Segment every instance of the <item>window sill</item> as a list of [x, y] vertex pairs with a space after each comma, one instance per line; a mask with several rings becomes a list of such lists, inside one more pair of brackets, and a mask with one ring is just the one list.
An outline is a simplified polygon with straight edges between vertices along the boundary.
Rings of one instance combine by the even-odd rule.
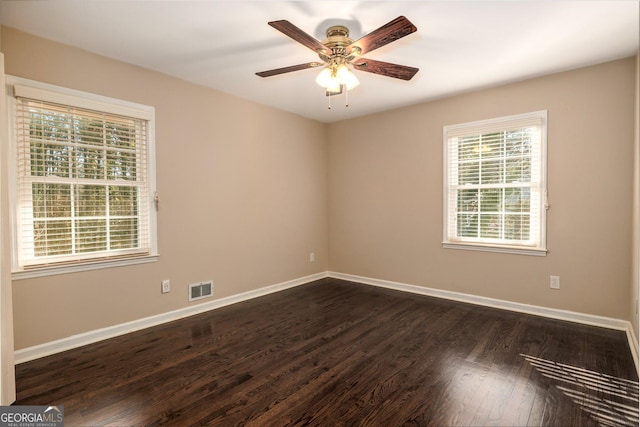
[[159, 255], [148, 255], [138, 257], [113, 259], [109, 260], [102, 260], [87, 262], [81, 264], [67, 265], [53, 265], [31, 268], [12, 272], [12, 280], [20, 280], [55, 275], [109, 268], [148, 263], [157, 262]]
[[500, 253], [535, 256], [547, 256], [547, 250], [538, 248], [500, 245], [493, 245], [469, 243], [454, 242], [442, 242], [443, 248], [448, 249], [466, 250]]

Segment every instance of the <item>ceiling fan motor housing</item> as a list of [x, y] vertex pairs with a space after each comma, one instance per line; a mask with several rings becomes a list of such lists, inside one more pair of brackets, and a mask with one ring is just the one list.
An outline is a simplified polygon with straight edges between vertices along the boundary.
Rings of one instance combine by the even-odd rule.
[[319, 52], [319, 57], [329, 65], [338, 65], [346, 63], [352, 60], [355, 56], [351, 55], [352, 51], [347, 52], [347, 47], [353, 43], [353, 41], [349, 36], [349, 30], [346, 26], [337, 25], [328, 28], [326, 32], [327, 38], [321, 43], [332, 51], [330, 57], [322, 52]]

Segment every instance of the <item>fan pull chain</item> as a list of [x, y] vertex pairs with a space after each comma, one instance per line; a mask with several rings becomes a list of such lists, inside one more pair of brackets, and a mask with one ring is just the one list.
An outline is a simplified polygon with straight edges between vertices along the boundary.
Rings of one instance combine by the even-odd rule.
[[332, 109], [331, 104], [331, 97], [332, 97], [330, 94], [328, 97], [327, 95], [328, 101], [328, 109], [330, 110]]
[[347, 90], [345, 85], [345, 107], [349, 107], [348, 96], [348, 88]]

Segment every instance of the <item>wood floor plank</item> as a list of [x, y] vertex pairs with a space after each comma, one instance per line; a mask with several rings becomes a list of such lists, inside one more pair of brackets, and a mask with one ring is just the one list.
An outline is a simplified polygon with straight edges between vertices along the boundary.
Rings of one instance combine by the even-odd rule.
[[382, 426], [512, 425], [595, 426], [614, 418], [620, 425], [638, 418], [628, 402], [637, 404], [637, 376], [625, 334], [621, 332], [394, 291], [335, 279], [323, 280], [26, 363], [17, 366], [18, 405], [64, 405], [66, 425], [87, 425], [328, 426]]

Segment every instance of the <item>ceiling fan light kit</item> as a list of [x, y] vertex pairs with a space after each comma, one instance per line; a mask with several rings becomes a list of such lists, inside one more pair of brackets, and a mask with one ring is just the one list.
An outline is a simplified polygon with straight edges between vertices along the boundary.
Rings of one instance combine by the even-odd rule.
[[[286, 20], [274, 21], [267, 23], [272, 27], [317, 53], [322, 62], [312, 62], [255, 73], [261, 77], [265, 77], [322, 66], [325, 66], [316, 79], [316, 83], [323, 88], [328, 97], [345, 92], [345, 98], [348, 92], [360, 84], [358, 79], [351, 69], [372, 73], [404, 80], [409, 80], [417, 73], [418, 68], [384, 62], [360, 57], [362, 55], [415, 32], [417, 28], [405, 16], [400, 16], [356, 41], [349, 38], [349, 29], [339, 25], [328, 28], [326, 32], [327, 38], [321, 42], [317, 40]], [[329, 98], [329, 109], [331, 107]], [[344, 104], [348, 106], [348, 101]]]
[[348, 91], [359, 85], [359, 81], [355, 75], [347, 68], [346, 64], [341, 64], [337, 66], [328, 66], [322, 70], [316, 79], [316, 83], [320, 86], [327, 89], [328, 92], [339, 92], [341, 86], [344, 85]]

